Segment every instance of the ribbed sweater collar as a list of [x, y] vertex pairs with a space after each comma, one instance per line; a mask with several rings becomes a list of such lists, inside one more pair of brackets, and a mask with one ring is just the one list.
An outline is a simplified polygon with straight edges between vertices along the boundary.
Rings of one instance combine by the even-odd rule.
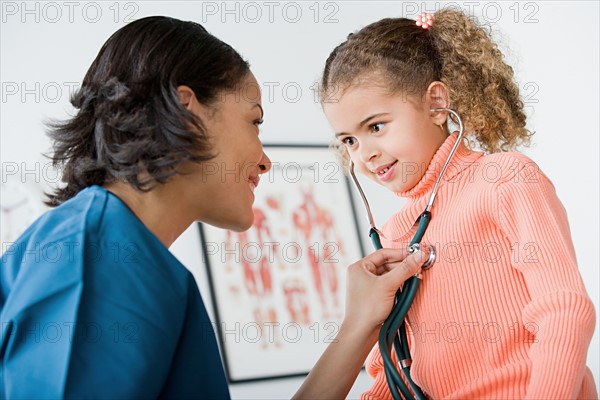
[[[458, 137], [458, 131], [450, 134], [435, 153], [425, 173], [419, 182], [413, 187], [407, 191], [395, 192], [399, 197], [416, 198], [424, 195], [430, 193]], [[455, 177], [467, 168], [474, 162], [483, 155], [483, 153], [471, 151], [462, 142], [457, 149], [443, 177], [440, 182], [440, 187]]]

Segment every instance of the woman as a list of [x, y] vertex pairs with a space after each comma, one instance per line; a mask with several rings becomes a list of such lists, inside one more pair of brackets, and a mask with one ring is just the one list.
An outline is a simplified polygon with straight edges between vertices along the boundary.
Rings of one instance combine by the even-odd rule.
[[[164, 17], [149, 17], [133, 22], [113, 34], [103, 46], [71, 103], [79, 110], [71, 120], [53, 126], [54, 164], [63, 169], [64, 187], [53, 192], [48, 203], [57, 207], [37, 220], [2, 257], [0, 296], [2, 329], [0, 385], [3, 398], [63, 397], [124, 398], [181, 397], [229, 398], [229, 393], [212, 328], [193, 277], [167, 249], [195, 220], [235, 231], [247, 230], [253, 222], [252, 203], [260, 175], [270, 169], [270, 161], [264, 153], [257, 134], [263, 115], [258, 85], [247, 64], [236, 51], [197, 24]], [[373, 253], [349, 267], [346, 315], [336, 341], [330, 345], [295, 396], [299, 397], [342, 398], [348, 392], [376, 339], [378, 327], [390, 311], [396, 289], [408, 278], [417, 273], [427, 255], [419, 253], [407, 257], [406, 251], [389, 249]]]

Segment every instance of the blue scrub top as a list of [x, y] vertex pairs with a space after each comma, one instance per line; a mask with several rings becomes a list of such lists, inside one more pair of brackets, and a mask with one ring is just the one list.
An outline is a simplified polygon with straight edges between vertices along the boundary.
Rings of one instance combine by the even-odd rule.
[[43, 215], [3, 254], [0, 275], [1, 336], [0, 353], [0, 398], [187, 398], [226, 399], [230, 397], [213, 329], [193, 276], [141, 222], [120, 199], [101, 187], [93, 186], [81, 191], [77, 196]]

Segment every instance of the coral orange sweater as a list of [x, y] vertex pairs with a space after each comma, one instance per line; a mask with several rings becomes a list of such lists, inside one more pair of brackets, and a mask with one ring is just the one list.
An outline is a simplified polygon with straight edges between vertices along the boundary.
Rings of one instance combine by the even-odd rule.
[[[513, 398], [550, 399], [597, 398], [595, 383], [586, 362], [587, 351], [595, 326], [595, 312], [579, 273], [565, 210], [556, 195], [553, 185], [530, 159], [519, 153], [504, 153], [488, 155], [471, 151], [461, 144], [440, 184], [430, 224], [422, 242], [436, 246], [437, 259], [432, 268], [426, 271], [407, 319], [412, 360], [411, 376], [429, 397], [451, 399], [508, 399]], [[413, 224], [425, 207], [434, 183], [458, 136], [451, 134], [435, 154], [422, 179], [413, 189], [397, 195], [408, 198], [408, 203], [382, 227], [384, 248], [406, 246], [414, 233]], [[362, 399], [391, 399], [378, 347], [376, 345], [365, 363], [368, 373], [376, 379], [372, 388], [362, 395]]]

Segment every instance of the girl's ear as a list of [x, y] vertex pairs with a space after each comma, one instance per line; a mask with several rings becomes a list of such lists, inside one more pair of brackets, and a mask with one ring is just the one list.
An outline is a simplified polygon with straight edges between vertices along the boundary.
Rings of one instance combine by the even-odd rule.
[[[435, 108], [449, 108], [449, 95], [448, 90], [445, 84], [439, 81], [434, 81], [428, 87], [426, 95], [425, 104], [429, 106], [430, 109]], [[448, 113], [432, 113], [433, 123], [437, 125], [443, 125], [446, 121]]]

